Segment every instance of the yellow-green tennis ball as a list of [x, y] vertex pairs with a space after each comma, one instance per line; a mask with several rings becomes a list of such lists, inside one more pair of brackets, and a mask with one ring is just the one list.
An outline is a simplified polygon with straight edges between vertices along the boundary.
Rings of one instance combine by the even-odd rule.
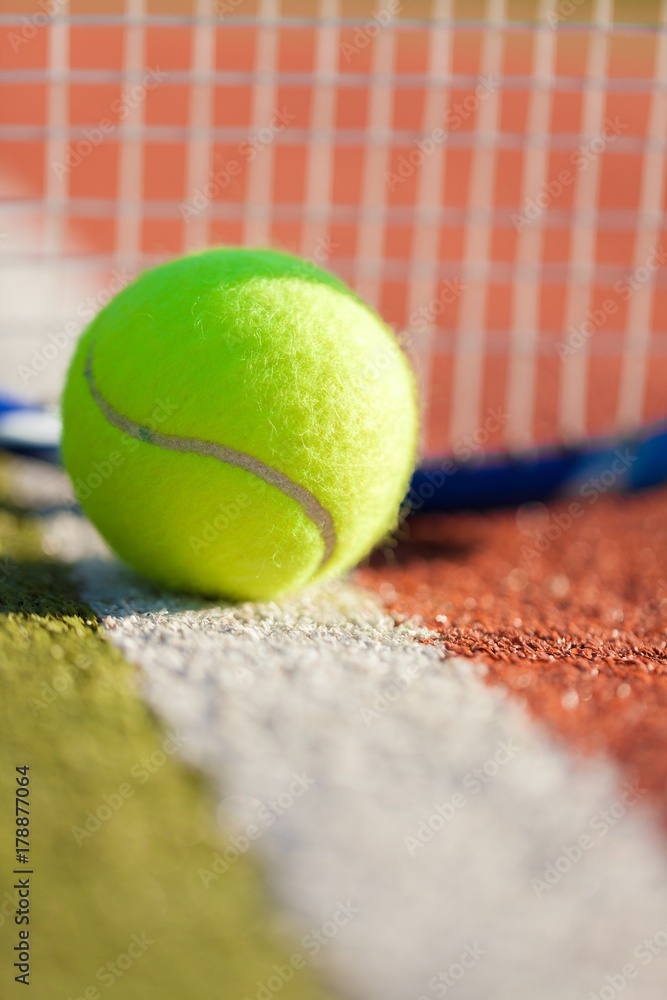
[[414, 463], [418, 423], [414, 379], [392, 332], [342, 282], [304, 260], [272, 251], [215, 249], [170, 262], [147, 272], [119, 293], [96, 317], [81, 338], [70, 369], [64, 395], [63, 458], [83, 508], [113, 549], [147, 577], [172, 587], [240, 599], [268, 599], [354, 566], [395, 524]]

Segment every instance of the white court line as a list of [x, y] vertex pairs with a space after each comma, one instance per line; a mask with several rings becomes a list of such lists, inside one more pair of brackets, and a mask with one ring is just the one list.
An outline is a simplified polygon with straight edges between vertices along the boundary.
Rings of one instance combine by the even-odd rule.
[[[539, 271], [532, 270], [532, 280], [513, 281], [513, 309], [507, 393], [505, 408], [507, 414], [506, 443], [511, 448], [525, 448], [533, 443], [533, 421], [537, 374], [537, 352], [540, 333], [540, 304], [541, 276]], [[555, 64], [556, 35], [546, 18], [556, 9], [557, 0], [540, 0], [539, 21], [534, 28], [533, 59], [533, 75], [542, 77], [546, 85], [534, 86], [530, 91], [526, 136], [526, 148], [523, 154], [523, 172], [521, 198], [521, 211], [528, 199], [534, 199], [541, 192], [548, 175], [549, 146], [530, 141], [544, 135], [550, 123]], [[543, 253], [543, 227], [541, 216], [518, 231], [516, 260], [519, 265], [531, 265], [541, 262]]]
[[[269, 126], [276, 107], [276, 97], [278, 46], [278, 27], [276, 22], [279, 12], [279, 0], [260, 0], [256, 38], [256, 59], [255, 72], [275, 74], [266, 81], [259, 79], [252, 84], [251, 133]], [[247, 247], [265, 247], [271, 245], [271, 205], [273, 201], [273, 166], [274, 158], [272, 144], [268, 143], [261, 147], [248, 165], [244, 220], [243, 245]]]
[[[567, 283], [564, 332], [566, 338], [584, 321], [586, 310], [590, 306], [592, 286], [589, 267], [596, 261], [597, 211], [599, 200], [600, 156], [592, 156], [585, 170], [576, 171], [574, 186], [569, 263], [569, 277]], [[582, 81], [583, 97], [580, 144], [586, 144], [602, 133], [605, 121], [605, 106], [606, 92], [604, 87], [587, 88], [587, 79], [607, 80], [608, 37], [613, 23], [613, 0], [595, 0], [592, 21], [600, 30], [591, 30], [589, 37], [589, 47], [585, 76]], [[564, 440], [576, 439], [587, 435], [587, 403], [589, 388], [588, 346], [585, 341], [576, 351], [563, 359], [560, 375], [559, 430]]]
[[[465, 227], [462, 276], [466, 288], [461, 295], [458, 322], [458, 338], [453, 370], [450, 439], [457, 440], [478, 428], [482, 416], [481, 411], [485, 355], [485, 339], [488, 283], [485, 275], [480, 281], [472, 276], [471, 265], [488, 265], [491, 255], [491, 225], [487, 222], [472, 222]], [[499, 94], [497, 88], [480, 102], [476, 115], [475, 132], [486, 133], [488, 139], [477, 136], [472, 150], [469, 206], [489, 210], [494, 203], [496, 140], [499, 124]], [[486, 30], [483, 39], [480, 73], [500, 77], [505, 34], [501, 32]], [[485, 20], [506, 23], [506, 0], [487, 0]]]
[[[357, 261], [370, 260], [379, 262], [377, 272], [356, 277], [355, 283], [358, 294], [375, 308], [379, 307], [383, 273], [382, 262], [385, 257], [385, 203], [386, 188], [384, 181], [389, 162], [388, 139], [384, 144], [364, 145], [361, 203], [377, 212], [376, 221], [363, 217], [357, 229]], [[372, 43], [372, 65], [367, 85], [369, 101], [367, 123], [369, 130], [384, 133], [389, 137], [392, 131], [393, 99], [394, 89], [380, 78], [391, 76], [394, 63], [395, 43], [395, 28], [393, 22], [381, 27]]]
[[[622, 362], [617, 421], [621, 429], [630, 430], [642, 422], [647, 369], [650, 360], [653, 309], [655, 284], [650, 281], [635, 290], [628, 304], [625, 333], [625, 347]], [[664, 154], [649, 144], [643, 159], [639, 206], [639, 214], [634, 253], [634, 267], [645, 266], [648, 256], [654, 248], [660, 249], [659, 240], [663, 227], [666, 172]], [[647, 133], [649, 139], [662, 139], [667, 132], [667, 95], [663, 89], [654, 89], [651, 96]], [[657, 36], [654, 76], [656, 82], [667, 79], [667, 1], [663, 0], [660, 17], [662, 30]]]
[[[213, 122], [213, 73], [215, 69], [216, 31], [205, 20], [211, 9], [211, 0], [196, 0], [195, 14], [196, 18], [192, 31], [191, 60], [193, 79], [189, 91], [189, 126], [195, 134], [187, 141], [186, 186], [186, 200], [191, 201], [194, 191], [203, 191], [210, 178], [211, 168], [211, 129]], [[208, 230], [209, 212], [205, 209], [184, 222], [184, 250], [204, 248], [208, 245]], [[202, 73], [205, 79], [201, 82]]]
[[315, 61], [315, 77], [312, 91], [311, 128], [322, 132], [327, 137], [324, 141], [308, 144], [305, 200], [303, 206], [303, 217], [301, 254], [309, 259], [327, 239], [331, 213], [333, 174], [333, 141], [335, 130], [337, 91], [334, 81], [338, 70], [339, 34], [337, 23], [339, 16], [339, 0], [320, 0], [320, 16], [323, 20], [318, 24]]
[[[412, 253], [409, 264], [406, 325], [410, 351], [420, 385], [420, 399], [431, 400], [439, 387], [432, 383], [432, 364], [438, 349], [438, 327], [436, 319], [418, 332], [412, 330], [418, 324], [417, 310], [426, 308], [428, 315], [437, 295], [440, 249], [439, 245], [441, 230], [438, 219], [433, 217], [433, 206], [439, 206], [443, 197], [443, 186], [446, 167], [446, 141], [437, 144], [419, 167]], [[445, 129], [445, 121], [449, 100], [448, 89], [428, 83], [430, 74], [450, 74], [453, 36], [449, 24], [453, 14], [453, 0], [435, 0], [434, 17], [438, 24], [430, 30], [426, 90], [422, 127], [422, 132], [427, 135], [437, 128]], [[424, 416], [424, 427], [430, 427], [428, 416]]]
[[145, 0], [126, 0], [126, 13], [129, 19], [123, 33], [123, 67], [124, 81], [121, 99], [125, 101], [128, 109], [126, 117], [119, 127], [119, 163], [118, 170], [116, 235], [115, 239], [116, 267], [125, 267], [132, 273], [138, 269], [141, 255], [141, 238], [143, 215], [137, 209], [143, 202], [144, 138], [142, 132], [144, 117], [144, 103], [131, 99], [132, 80], [127, 78], [126, 73], [134, 75], [145, 70]]

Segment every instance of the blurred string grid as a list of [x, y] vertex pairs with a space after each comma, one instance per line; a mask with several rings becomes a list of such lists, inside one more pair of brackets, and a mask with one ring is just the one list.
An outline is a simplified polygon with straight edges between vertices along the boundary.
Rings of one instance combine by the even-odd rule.
[[[513, 450], [631, 428], [665, 416], [667, 380], [667, 244], [664, 215], [667, 120], [667, 2], [615, 4], [609, 0], [511, 3], [506, 0], [379, 0], [373, 5], [340, 1], [232, 0], [153, 3], [143, 0], [98, 4], [57, 0], [15, 5], [5, 0], [2, 9], [2, 193], [10, 231], [3, 242], [3, 345], [14, 344], [10, 357], [26, 364], [69, 320], [81, 327], [81, 288], [92, 288], [96, 305], [102, 305], [118, 278], [176, 254], [213, 244], [268, 245], [302, 254], [342, 275], [400, 334], [419, 371], [425, 404], [424, 454], [444, 454], [477, 430], [483, 448]], [[7, 383], [37, 399], [56, 393], [41, 379], [19, 379], [11, 364]], [[13, 311], [7, 304], [27, 273], [29, 293]], [[64, 370], [71, 345], [52, 364]]]

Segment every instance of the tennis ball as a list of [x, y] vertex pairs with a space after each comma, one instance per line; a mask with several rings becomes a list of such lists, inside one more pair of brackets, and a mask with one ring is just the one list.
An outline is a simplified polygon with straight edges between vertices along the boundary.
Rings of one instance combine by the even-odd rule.
[[366, 305], [337, 278], [300, 259], [279, 252], [221, 248], [187, 256], [149, 270], [125, 288], [96, 316], [80, 340], [68, 374], [63, 401], [63, 459], [83, 508], [115, 552], [151, 580], [171, 587], [239, 599], [268, 599], [353, 567], [395, 524], [414, 464], [418, 424], [414, 379], [393, 334]]

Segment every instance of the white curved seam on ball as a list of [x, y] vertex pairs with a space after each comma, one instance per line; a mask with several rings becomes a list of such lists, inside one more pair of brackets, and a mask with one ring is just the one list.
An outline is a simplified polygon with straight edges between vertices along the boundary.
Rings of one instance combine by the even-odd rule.
[[226, 464], [240, 468], [253, 474], [266, 483], [275, 487], [298, 504], [320, 533], [324, 544], [324, 552], [318, 568], [322, 569], [333, 555], [336, 545], [336, 531], [332, 516], [308, 489], [293, 481], [290, 477], [251, 455], [214, 442], [193, 438], [162, 434], [132, 420], [115, 409], [97, 387], [92, 370], [92, 345], [86, 358], [85, 377], [92, 397], [105, 418], [110, 424], [135, 439], [173, 451], [196, 454], [205, 457], [210, 457]]

